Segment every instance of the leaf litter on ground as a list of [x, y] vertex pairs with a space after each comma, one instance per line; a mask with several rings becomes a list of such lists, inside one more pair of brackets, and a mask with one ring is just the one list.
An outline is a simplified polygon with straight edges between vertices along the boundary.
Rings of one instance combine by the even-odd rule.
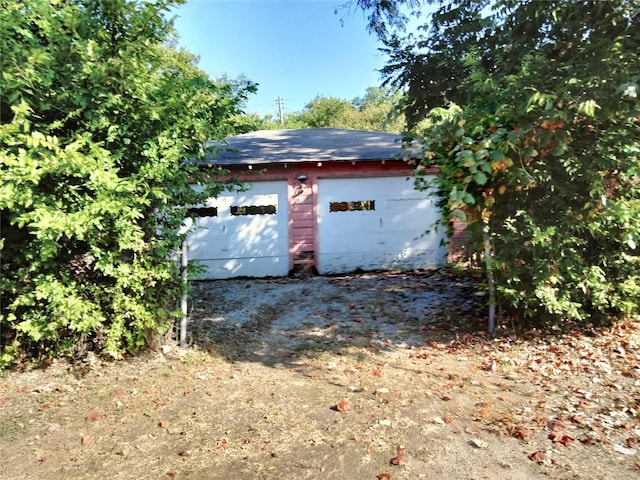
[[[42, 475], [42, 462], [29, 463], [29, 451], [37, 448], [36, 460], [45, 458], [48, 478], [94, 478], [96, 474], [115, 476], [124, 460], [139, 478], [156, 478], [204, 464], [208, 471], [233, 472], [238, 479], [260, 478], [261, 472], [278, 472], [279, 479], [337, 477], [374, 478], [395, 460], [400, 462], [399, 442], [411, 451], [411, 463], [393, 477], [414, 479], [416, 475], [462, 478], [477, 467], [465, 463], [471, 449], [493, 478], [626, 478], [639, 465], [640, 351], [639, 321], [627, 321], [608, 329], [541, 331], [518, 335], [503, 328], [492, 338], [478, 330], [473, 304], [475, 280], [437, 274], [399, 274], [367, 274], [326, 278], [210, 282], [199, 287], [190, 324], [193, 347], [185, 352], [166, 347], [161, 354], [115, 363], [97, 362], [81, 372], [59, 360], [41, 371], [11, 372], [0, 378], [3, 416], [0, 441], [10, 440], [14, 449], [0, 463], [2, 470], [35, 479]], [[321, 459], [331, 453], [344, 470], [320, 471]], [[327, 406], [345, 401], [349, 414], [326, 416]], [[135, 467], [139, 452], [156, 452], [147, 465]], [[82, 470], [81, 464], [101, 460], [99, 472]], [[21, 460], [21, 473], [14, 469], [16, 458]], [[169, 460], [189, 456], [189, 463]], [[196, 470], [187, 471], [192, 478], [200, 478]], [[452, 451], [460, 462], [450, 464]], [[158, 431], [167, 436], [158, 443]], [[233, 466], [242, 459], [242, 470]], [[451, 302], [463, 302], [452, 310]], [[218, 452], [205, 458], [202, 452]]]

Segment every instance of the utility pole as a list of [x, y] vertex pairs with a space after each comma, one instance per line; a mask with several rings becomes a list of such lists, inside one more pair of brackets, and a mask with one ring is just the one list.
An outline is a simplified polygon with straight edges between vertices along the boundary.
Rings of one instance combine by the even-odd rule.
[[278, 96], [277, 101], [277, 103], [279, 111], [280, 124], [283, 125], [284, 125], [284, 109], [282, 97]]

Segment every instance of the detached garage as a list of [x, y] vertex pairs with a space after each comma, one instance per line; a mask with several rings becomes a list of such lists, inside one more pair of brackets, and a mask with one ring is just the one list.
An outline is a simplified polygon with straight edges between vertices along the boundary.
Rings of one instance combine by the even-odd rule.
[[190, 258], [198, 260], [207, 267], [203, 279], [216, 279], [243, 276], [283, 276], [300, 269], [314, 269], [322, 274], [391, 268], [417, 269], [438, 266], [445, 258], [447, 249], [441, 246], [442, 235], [426, 232], [439, 215], [430, 193], [415, 191], [408, 164], [396, 158], [401, 146], [399, 136], [395, 134], [336, 129], [304, 129], [254, 132], [229, 138], [217, 156], [208, 162], [224, 167], [251, 184], [250, 191], [239, 193], [225, 193], [194, 209], [197, 227], [188, 238]]

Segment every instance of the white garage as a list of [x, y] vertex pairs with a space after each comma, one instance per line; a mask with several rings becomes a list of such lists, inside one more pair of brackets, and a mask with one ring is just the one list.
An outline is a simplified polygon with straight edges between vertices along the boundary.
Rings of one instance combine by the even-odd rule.
[[242, 276], [257, 277], [287, 275], [289, 270], [287, 186], [286, 181], [265, 181], [253, 183], [250, 191], [238, 193], [224, 192], [219, 197], [210, 199], [207, 204], [191, 209], [197, 215], [195, 229], [188, 237], [189, 258], [200, 262], [207, 270], [200, 278], [229, 278]]
[[[251, 277], [282, 276], [292, 272], [345, 273], [357, 270], [375, 270], [392, 268], [417, 269], [436, 267], [444, 262], [447, 249], [440, 244], [442, 237], [428, 231], [440, 215], [430, 192], [415, 191], [412, 178], [412, 164], [398, 157], [402, 144], [397, 134], [326, 128], [315, 129], [259, 131], [228, 138], [219, 148], [218, 154], [208, 159], [202, 169], [217, 165], [228, 171], [230, 178], [242, 178], [252, 184], [252, 190], [238, 194], [226, 193], [195, 209], [197, 230], [188, 237], [189, 258], [200, 261], [207, 269], [200, 279], [218, 279], [245, 276]], [[430, 168], [424, 174], [436, 174], [438, 169]]]
[[318, 179], [318, 271], [322, 274], [348, 272], [360, 269], [365, 270], [399, 268], [416, 269], [438, 266], [443, 262], [447, 250], [441, 246], [442, 235], [434, 233], [425, 233], [428, 227], [436, 221], [439, 214], [428, 191], [416, 191], [413, 187], [413, 180], [404, 176], [391, 177]]

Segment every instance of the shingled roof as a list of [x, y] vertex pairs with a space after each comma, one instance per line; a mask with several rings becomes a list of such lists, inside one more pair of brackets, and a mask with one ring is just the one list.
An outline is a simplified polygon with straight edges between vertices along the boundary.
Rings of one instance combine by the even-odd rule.
[[263, 130], [226, 138], [226, 143], [216, 144], [219, 148], [218, 154], [207, 158], [206, 163], [221, 165], [242, 165], [276, 163], [296, 163], [326, 161], [344, 161], [387, 160], [397, 158], [401, 148], [401, 135], [389, 133], [327, 128], [316, 129]]

